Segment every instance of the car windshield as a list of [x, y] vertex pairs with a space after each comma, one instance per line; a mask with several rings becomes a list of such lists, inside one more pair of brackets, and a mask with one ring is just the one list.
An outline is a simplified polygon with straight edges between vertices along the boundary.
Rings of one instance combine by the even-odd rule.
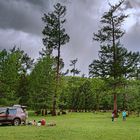
[[0, 108], [0, 114], [5, 114], [6, 113], [6, 109], [4, 108]]

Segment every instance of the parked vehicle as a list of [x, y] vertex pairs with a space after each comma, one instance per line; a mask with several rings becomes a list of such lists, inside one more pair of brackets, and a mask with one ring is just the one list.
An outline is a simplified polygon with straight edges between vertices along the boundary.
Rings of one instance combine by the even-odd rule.
[[23, 109], [21, 108], [23, 107], [17, 106], [19, 107], [14, 106], [12, 107], [4, 107], [0, 108], [0, 124], [11, 124], [17, 126], [21, 124], [21, 123], [25, 123], [26, 121], [26, 115]]

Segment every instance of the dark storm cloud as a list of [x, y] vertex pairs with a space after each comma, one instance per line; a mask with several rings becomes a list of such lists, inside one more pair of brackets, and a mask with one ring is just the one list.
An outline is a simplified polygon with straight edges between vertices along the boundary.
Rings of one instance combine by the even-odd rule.
[[[37, 6], [44, 7], [44, 5], [48, 6], [46, 5], [47, 1], [48, 1], [50, 0], [24, 0], [29, 3]], [[17, 0], [20, 1], [24, 1], [22, 0]]]
[[[92, 61], [94, 59], [98, 57], [99, 44], [98, 44], [92, 40], [94, 32], [95, 34], [99, 28], [100, 24], [99, 22], [103, 12], [108, 10], [108, 5], [107, 7], [109, 1], [115, 3], [120, 0], [0, 0], [0, 50], [5, 48], [9, 49], [16, 45], [27, 52], [31, 57], [36, 58], [39, 56], [39, 52], [43, 46], [42, 43], [42, 31], [44, 24], [41, 19], [44, 13], [52, 10], [53, 6], [56, 2], [61, 2], [67, 6], [67, 14], [66, 16], [67, 22], [65, 26], [66, 30], [70, 37], [70, 42], [64, 46], [61, 53], [63, 58], [65, 62], [66, 70], [69, 66], [70, 60], [78, 58], [77, 67], [84, 73], [88, 74], [88, 66]], [[139, 43], [140, 30], [139, 27], [140, 20], [139, 15], [140, 15], [139, 4], [140, 4], [139, 0], [128, 0], [126, 8], [126, 13], [130, 15], [128, 19], [125, 23], [124, 27], [126, 30], [126, 34], [122, 43], [128, 49], [136, 51], [140, 51], [140, 48], [138, 47]], [[133, 27], [137, 27], [136, 29]]]
[[42, 24], [41, 17], [43, 16], [43, 12], [46, 11], [47, 11], [48, 3], [47, 1], [41, 0], [0, 0], [0, 28], [5, 29], [11, 29], [18, 30], [35, 34], [41, 34], [41, 30]]
[[11, 49], [15, 46], [21, 49], [22, 50], [23, 50], [31, 56], [29, 57], [35, 58], [39, 57], [39, 51], [41, 51], [41, 45], [42, 43], [41, 38], [36, 35], [31, 34], [20, 31], [16, 31], [11, 29], [6, 30], [0, 29], [0, 50], [5, 49]]

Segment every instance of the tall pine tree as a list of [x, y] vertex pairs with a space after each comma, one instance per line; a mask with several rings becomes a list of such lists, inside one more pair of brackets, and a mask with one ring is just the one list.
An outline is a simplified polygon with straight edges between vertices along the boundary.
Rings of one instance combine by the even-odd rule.
[[61, 53], [61, 46], [67, 44], [65, 43], [69, 42], [69, 37], [67, 33], [65, 31], [64, 25], [66, 21], [65, 17], [66, 13], [66, 7], [61, 5], [60, 3], [56, 3], [58, 4], [54, 5], [54, 11], [50, 13], [46, 14], [44, 14], [44, 17], [42, 19], [46, 24], [42, 32], [44, 36], [43, 41], [44, 47], [45, 45], [44, 53], [49, 54], [47, 55], [52, 55], [53, 51], [53, 50], [57, 50], [57, 54], [56, 59], [57, 59], [56, 72], [56, 86], [57, 84], [56, 88], [56, 92], [54, 96], [53, 107], [52, 115], [56, 115], [56, 103], [58, 88], [60, 77]]
[[107, 77], [105, 78], [112, 77], [115, 82], [111, 83], [114, 85], [112, 86], [114, 93], [114, 111], [116, 115], [117, 113], [117, 95], [116, 90], [118, 83], [117, 81], [122, 77], [122, 60], [121, 60], [124, 56], [126, 52], [123, 51], [126, 51], [122, 48], [121, 47], [120, 40], [124, 34], [125, 33], [121, 28], [121, 26], [123, 22], [127, 16], [122, 13], [122, 10], [121, 13], [119, 9], [122, 4], [123, 4], [124, 0], [122, 0], [117, 4], [115, 5], [111, 5], [110, 3], [110, 7], [109, 11], [104, 13], [100, 21], [102, 26], [100, 30], [98, 30], [98, 34], [94, 33], [94, 40], [100, 42], [101, 50], [99, 53], [99, 60], [95, 60], [89, 67], [89, 71], [90, 75], [94, 76], [94, 75], [102, 77]]

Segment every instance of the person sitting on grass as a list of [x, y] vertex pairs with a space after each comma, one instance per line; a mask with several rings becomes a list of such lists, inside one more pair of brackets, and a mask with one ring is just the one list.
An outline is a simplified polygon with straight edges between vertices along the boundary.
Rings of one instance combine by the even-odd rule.
[[32, 125], [36, 126], [37, 125], [36, 120], [33, 120], [32, 123]]

